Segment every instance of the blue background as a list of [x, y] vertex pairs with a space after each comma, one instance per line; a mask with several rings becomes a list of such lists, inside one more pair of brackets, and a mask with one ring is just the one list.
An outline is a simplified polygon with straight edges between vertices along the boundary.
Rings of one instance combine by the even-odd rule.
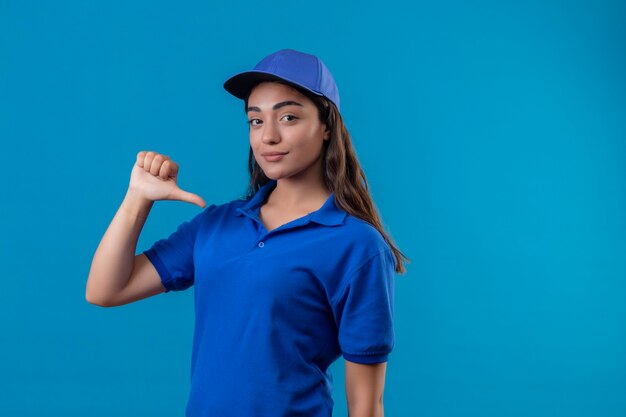
[[[625, 3], [617, 1], [415, 2], [319, 2], [0, 1], [0, 168], [2, 172], [0, 330], [0, 415], [183, 416], [187, 396], [193, 321], [193, 292], [170, 293], [109, 310], [85, 302], [85, 286], [93, 254], [125, 194], [136, 152], [155, 149], [180, 163], [180, 188], [199, 194], [210, 204], [230, 201], [245, 192], [248, 138], [242, 102], [226, 94], [221, 83], [230, 75], [249, 68], [266, 55], [285, 46], [319, 55], [332, 71], [340, 89], [343, 113], [386, 227], [412, 261], [405, 276], [396, 276], [396, 346], [388, 364], [384, 399], [386, 416], [626, 416], [626, 48]], [[138, 253], [201, 210], [184, 202], [157, 201], [138, 242]], [[347, 416], [342, 359], [333, 364], [335, 415]]]

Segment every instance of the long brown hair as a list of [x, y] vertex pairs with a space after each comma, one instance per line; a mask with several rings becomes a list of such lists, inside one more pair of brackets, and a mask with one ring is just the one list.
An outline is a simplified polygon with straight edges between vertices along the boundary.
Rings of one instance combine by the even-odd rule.
[[[400, 251], [389, 234], [385, 231], [378, 212], [370, 195], [368, 185], [365, 174], [361, 167], [352, 144], [351, 137], [345, 125], [341, 115], [334, 103], [324, 97], [315, 95], [294, 85], [283, 83], [296, 89], [313, 101], [318, 109], [319, 120], [327, 126], [330, 131], [330, 138], [324, 142], [322, 151], [323, 175], [325, 184], [330, 191], [334, 193], [334, 202], [348, 213], [370, 224], [378, 230], [393, 251], [396, 261], [396, 273], [404, 274], [406, 270], [403, 263], [410, 263], [409, 259]], [[256, 161], [251, 147], [249, 149], [248, 167], [250, 178], [246, 198], [250, 198], [265, 184], [269, 181]], [[244, 99], [244, 111], [247, 110], [250, 91]]]

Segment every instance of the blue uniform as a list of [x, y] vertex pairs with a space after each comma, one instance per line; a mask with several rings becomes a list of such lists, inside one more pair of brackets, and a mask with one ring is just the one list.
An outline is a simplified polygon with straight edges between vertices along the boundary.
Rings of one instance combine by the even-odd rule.
[[158, 240], [144, 253], [154, 265], [167, 292], [182, 290], [194, 285], [195, 323], [191, 370], [191, 387], [186, 413], [188, 417], [231, 416], [242, 417], [285, 416], [330, 417], [333, 406], [332, 391], [333, 377], [327, 367], [342, 355], [348, 361], [367, 364], [385, 362], [394, 345], [393, 316], [395, 257], [380, 233], [369, 224], [347, 213], [335, 204], [333, 193], [320, 209], [268, 232], [259, 218], [259, 209], [277, 184], [271, 179], [248, 200], [236, 200], [220, 205], [210, 205], [190, 220], [182, 223], [167, 239]]

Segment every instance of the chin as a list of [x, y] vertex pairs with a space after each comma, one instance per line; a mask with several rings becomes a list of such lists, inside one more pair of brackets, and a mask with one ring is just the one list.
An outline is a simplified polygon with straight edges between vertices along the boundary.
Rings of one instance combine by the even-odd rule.
[[273, 180], [277, 180], [287, 178], [293, 176], [294, 174], [281, 169], [280, 170], [276, 169], [274, 170], [269, 170], [267, 171], [263, 170], [264, 175], [269, 179]]
[[268, 171], [264, 169], [261, 166], [261, 169], [264, 175], [269, 179], [273, 180], [277, 180], [283, 176], [279, 173], [274, 171]]
[[268, 179], [273, 180], [278, 180], [286, 177], [284, 175], [268, 173], [265, 173], [265, 175]]

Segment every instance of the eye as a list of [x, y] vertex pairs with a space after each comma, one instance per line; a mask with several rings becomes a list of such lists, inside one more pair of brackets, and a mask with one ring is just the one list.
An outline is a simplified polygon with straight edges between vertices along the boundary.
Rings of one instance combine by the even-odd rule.
[[290, 115], [287, 115], [283, 116], [283, 119], [286, 118], [292, 118], [289, 120], [286, 121], [292, 121], [298, 119], [296, 116]]
[[259, 121], [260, 123], [260, 119], [252, 119], [248, 121], [248, 124], [252, 126], [257, 126], [258, 124], [254, 122], [256, 121]]

